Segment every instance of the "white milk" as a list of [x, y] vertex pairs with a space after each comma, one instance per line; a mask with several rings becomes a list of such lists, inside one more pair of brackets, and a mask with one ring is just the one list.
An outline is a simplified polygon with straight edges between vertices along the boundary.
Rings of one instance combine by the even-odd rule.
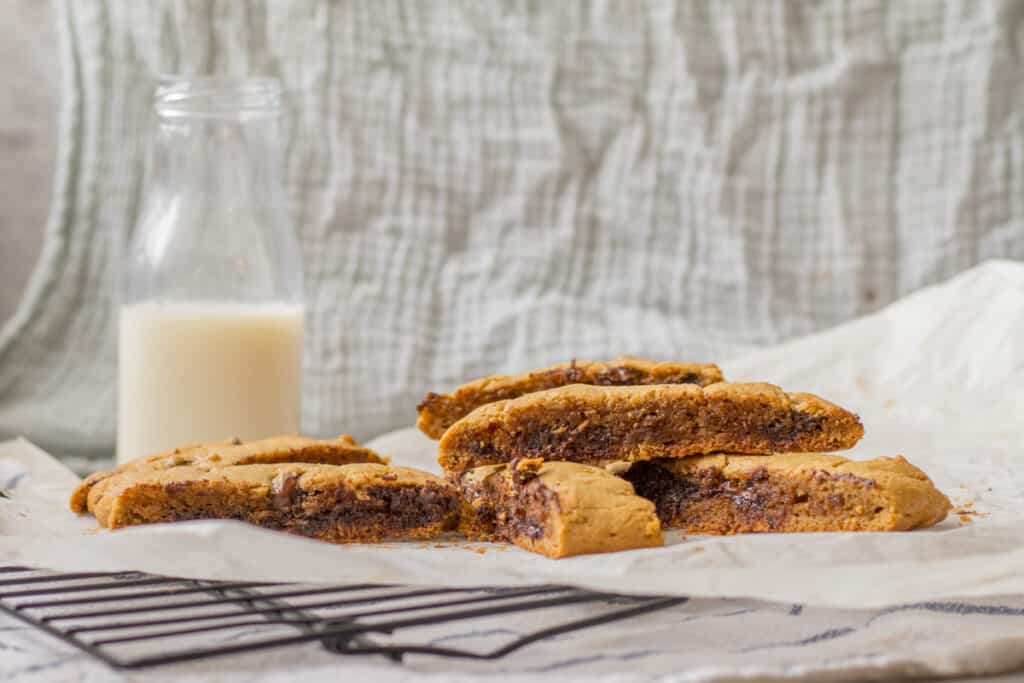
[[190, 443], [239, 437], [246, 440], [300, 432], [303, 316], [302, 307], [283, 304], [143, 303], [121, 306], [119, 326], [119, 401], [117, 455], [120, 462]]

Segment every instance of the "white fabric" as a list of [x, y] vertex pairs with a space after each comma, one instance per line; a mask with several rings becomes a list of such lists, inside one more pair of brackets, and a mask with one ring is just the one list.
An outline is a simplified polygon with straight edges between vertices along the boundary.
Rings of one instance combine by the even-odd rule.
[[272, 74], [286, 83], [292, 120], [286, 154], [287, 182], [304, 243], [309, 306], [304, 428], [314, 434], [354, 433], [362, 438], [410, 423], [421, 394], [480, 375], [522, 369], [572, 356], [601, 357], [627, 352], [667, 358], [716, 359], [836, 324], [990, 257], [1024, 258], [1024, 19], [1024, 4], [1011, 0], [887, 3], [578, 1], [534, 4], [462, 2], [186, 2], [79, 0], [59, 4], [66, 84], [57, 191], [42, 260], [17, 316], [0, 332], [0, 436], [23, 434], [60, 455], [108, 455], [112, 446], [115, 396], [112, 292], [119, 250], [134, 220], [149, 99], [156, 74], [169, 71]]

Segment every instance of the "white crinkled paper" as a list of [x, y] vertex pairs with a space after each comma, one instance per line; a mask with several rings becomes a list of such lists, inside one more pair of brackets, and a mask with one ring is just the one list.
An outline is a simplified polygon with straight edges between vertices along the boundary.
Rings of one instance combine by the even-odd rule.
[[[863, 608], [926, 600], [1024, 593], [1024, 296], [1024, 263], [993, 262], [909, 297], [875, 314], [820, 334], [720, 364], [729, 380], [767, 380], [791, 390], [816, 392], [860, 413], [867, 435], [850, 455], [861, 458], [902, 453], [927, 472], [957, 506], [975, 514], [954, 515], [934, 529], [906, 533], [758, 535], [684, 538], [672, 531], [667, 547], [553, 561], [521, 550], [461, 542], [336, 546], [229, 522], [208, 521], [95, 532], [95, 520], [71, 515], [65, 503], [77, 479], [27, 441], [0, 444], [0, 483], [10, 498], [0, 500], [0, 554], [5, 562], [77, 570], [141, 570], [188, 577], [259, 580], [406, 583], [438, 585], [501, 585], [560, 583], [621, 592], [716, 597], [749, 597], [830, 607]], [[402, 464], [434, 468], [434, 443], [410, 429], [387, 435], [370, 444]]]

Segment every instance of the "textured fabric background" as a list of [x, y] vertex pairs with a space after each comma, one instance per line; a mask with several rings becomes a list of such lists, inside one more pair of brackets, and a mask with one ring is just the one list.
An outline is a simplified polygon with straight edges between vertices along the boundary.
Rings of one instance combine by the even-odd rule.
[[21, 433], [62, 456], [109, 455], [113, 440], [116, 354], [111, 296], [117, 258], [135, 217], [150, 95], [159, 72], [271, 74], [286, 83], [291, 114], [285, 172], [306, 255], [308, 322], [304, 427], [313, 434], [352, 432], [362, 437], [411, 423], [419, 396], [469, 378], [568, 358], [634, 353], [659, 357], [715, 359], [833, 325], [991, 257], [1024, 258], [1024, 3], [1015, 0], [810, 2], [731, 1], [653, 2], [399, 2], [75, 0], [58, 5], [67, 85], [63, 104], [56, 198], [42, 259], [18, 314], [0, 333], [0, 436]]
[[61, 93], [61, 79], [55, 13], [52, 2], [36, 0], [7, 0], [3, 6], [3, 19], [0, 23], [0, 132], [0, 269], [0, 326], [15, 310], [39, 253], [49, 206], [54, 167], [57, 115]]

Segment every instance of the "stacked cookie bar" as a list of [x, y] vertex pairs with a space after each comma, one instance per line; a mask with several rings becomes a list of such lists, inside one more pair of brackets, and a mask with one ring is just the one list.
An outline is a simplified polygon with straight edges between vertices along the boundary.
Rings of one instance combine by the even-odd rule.
[[72, 511], [93, 514], [104, 527], [225, 517], [336, 543], [430, 537], [456, 531], [476, 540], [507, 542], [552, 557], [661, 546], [663, 527], [710, 534], [816, 531], [895, 531], [927, 527], [945, 519], [951, 504], [924, 473], [899, 456], [856, 461], [828, 453], [853, 447], [864, 433], [857, 415], [810, 393], [788, 393], [768, 383], [726, 383], [716, 365], [661, 363], [626, 356], [607, 362], [570, 362], [512, 376], [495, 376], [471, 382], [448, 394], [430, 393], [418, 407], [420, 430], [439, 441], [439, 461], [445, 477], [395, 465], [346, 435], [332, 441], [289, 436], [244, 443], [238, 440], [189, 446], [146, 457], [86, 478], [70, 497]]
[[[852, 448], [864, 433], [858, 416], [813, 394], [789, 393], [767, 383], [725, 383], [715, 366], [687, 366], [686, 372], [665, 372], [664, 366], [637, 359], [619, 359], [606, 364], [576, 364], [586, 368], [598, 365], [600, 372], [583, 371], [583, 382], [530, 392], [528, 377], [550, 377], [551, 368], [517, 378], [500, 378], [498, 383], [516, 397], [493, 402], [487, 392], [495, 381], [482, 380], [466, 385], [447, 396], [432, 395], [420, 407], [420, 428], [440, 423], [434, 407], [458, 404], [461, 412], [480, 404], [448, 427], [439, 441], [439, 461], [451, 479], [464, 488], [495, 468], [515, 468], [524, 458], [561, 463], [558, 476], [571, 485], [577, 467], [600, 468], [631, 483], [636, 496], [652, 502], [662, 524], [695, 533], [725, 534], [770, 531], [892, 531], [928, 527], [946, 518], [950, 502], [921, 471], [899, 456], [855, 462], [826, 452]], [[549, 489], [559, 484], [551, 474], [545, 484]], [[687, 378], [679, 383], [663, 382], [664, 377]]]
[[428, 393], [417, 407], [419, 429], [431, 438], [438, 439], [456, 422], [480, 406], [502, 400], [511, 399], [527, 394], [574, 384], [605, 386], [676, 384], [688, 384], [703, 386], [723, 381], [722, 373], [716, 365], [710, 364], [656, 362], [639, 358], [624, 356], [605, 362], [580, 362], [575, 360], [516, 375], [496, 375], [469, 382], [446, 394]]

